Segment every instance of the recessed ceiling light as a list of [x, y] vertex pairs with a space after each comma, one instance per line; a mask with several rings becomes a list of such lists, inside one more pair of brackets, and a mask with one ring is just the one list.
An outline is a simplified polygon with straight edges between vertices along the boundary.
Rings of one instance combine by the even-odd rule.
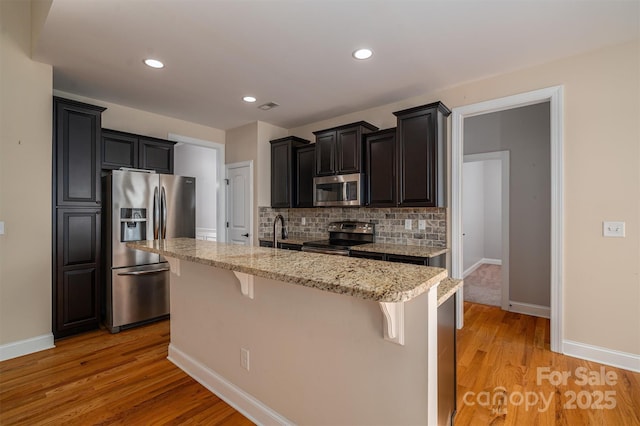
[[154, 59], [145, 59], [144, 62], [147, 66], [158, 69], [160, 69], [164, 67], [164, 65], [161, 61]]
[[352, 56], [356, 59], [361, 60], [368, 59], [373, 55], [373, 51], [370, 49], [366, 48], [362, 48], [357, 50], [352, 53]]
[[250, 103], [256, 102], [257, 99], [255, 97], [251, 96], [244, 96], [243, 99], [243, 101]]

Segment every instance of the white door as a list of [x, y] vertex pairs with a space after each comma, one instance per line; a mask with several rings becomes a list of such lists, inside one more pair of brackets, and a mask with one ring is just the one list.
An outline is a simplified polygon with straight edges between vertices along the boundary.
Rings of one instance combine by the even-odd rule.
[[253, 236], [252, 231], [253, 191], [253, 162], [245, 162], [226, 165], [227, 210], [227, 242], [234, 244], [245, 245], [252, 245]]

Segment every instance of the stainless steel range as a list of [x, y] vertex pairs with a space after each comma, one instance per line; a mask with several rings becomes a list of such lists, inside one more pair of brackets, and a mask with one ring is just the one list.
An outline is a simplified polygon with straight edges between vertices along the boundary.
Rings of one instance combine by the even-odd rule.
[[329, 239], [304, 242], [302, 246], [302, 251], [309, 252], [339, 255], [348, 256], [350, 248], [355, 246], [374, 242], [375, 228], [374, 223], [347, 221], [331, 222], [328, 227]]

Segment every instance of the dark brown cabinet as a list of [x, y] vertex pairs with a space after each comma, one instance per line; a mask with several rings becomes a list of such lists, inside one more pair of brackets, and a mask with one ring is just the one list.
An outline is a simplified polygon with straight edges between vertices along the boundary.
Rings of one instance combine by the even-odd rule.
[[450, 110], [440, 102], [416, 107], [394, 113], [397, 118], [397, 132], [398, 193], [398, 206], [403, 207], [444, 207], [446, 202], [445, 197], [445, 189], [446, 167], [445, 159], [446, 151], [446, 119], [450, 114]]
[[295, 207], [313, 207], [313, 183], [315, 164], [315, 146], [311, 145], [302, 147], [296, 149], [296, 196]]
[[141, 136], [139, 139], [139, 168], [144, 169], [157, 171], [158, 173], [173, 174], [174, 152], [174, 143], [168, 141]]
[[353, 257], [364, 258], [392, 262], [412, 264], [445, 268], [445, 256], [444, 254], [432, 257], [422, 257], [382, 253], [362, 251], [354, 250], [350, 250], [350, 256]]
[[393, 128], [370, 133], [365, 135], [365, 159], [364, 172], [365, 170], [366, 205], [373, 207], [388, 207], [397, 205], [396, 190], [397, 185], [396, 180], [396, 129]]
[[170, 141], [113, 130], [107, 129], [102, 129], [102, 144], [101, 148], [102, 160], [102, 169], [108, 170], [117, 169], [123, 167], [153, 170], [159, 173], [173, 174], [174, 154], [174, 147], [175, 143]]
[[288, 137], [282, 138], [270, 141], [271, 145], [271, 207], [276, 208], [287, 208], [294, 207], [296, 202], [295, 197], [297, 190], [297, 180], [293, 172], [297, 170], [296, 157], [295, 149], [310, 144], [308, 140], [303, 139], [293, 136]]
[[100, 137], [101, 115], [105, 108], [99, 107], [65, 99], [54, 97], [54, 134], [55, 172], [54, 177], [56, 184], [56, 206], [95, 206], [101, 204], [100, 173]]
[[101, 114], [104, 108], [61, 98], [54, 97], [53, 144], [54, 159], [52, 172], [54, 193], [53, 198], [53, 235], [52, 296], [53, 334], [56, 339], [99, 327], [100, 319], [100, 297], [101, 197], [100, 181], [101, 165]]
[[362, 146], [362, 136], [367, 133], [378, 130], [378, 128], [364, 121], [357, 122], [324, 130], [313, 132], [316, 137], [315, 150], [316, 148], [316, 176], [324, 176], [336, 174], [361, 173], [362, 169], [362, 157], [363, 153]]
[[57, 271], [53, 305], [54, 325], [54, 336], [58, 338], [84, 331], [97, 328], [100, 320], [99, 297], [101, 211], [96, 209], [83, 209], [66, 208], [57, 210], [56, 267]]
[[454, 417], [456, 413], [456, 398], [457, 394], [456, 390], [457, 376], [456, 372], [457, 366], [456, 343], [456, 303], [457, 295], [456, 293], [438, 307], [437, 315], [438, 329], [437, 333], [438, 357], [438, 424], [442, 425], [447, 424], [454, 424]]

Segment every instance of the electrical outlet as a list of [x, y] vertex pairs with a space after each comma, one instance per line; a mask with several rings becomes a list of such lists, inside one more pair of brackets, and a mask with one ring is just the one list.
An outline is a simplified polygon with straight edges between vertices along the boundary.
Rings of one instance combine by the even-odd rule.
[[412, 220], [410, 219], [405, 219], [405, 229], [407, 230], [411, 230], [412, 228]]
[[4, 221], [0, 221], [0, 235], [4, 235], [5, 231]]
[[248, 349], [242, 348], [241, 349], [241, 365], [245, 370], [249, 371], [250, 367], [250, 353]]
[[304, 217], [302, 217], [301, 223], [302, 225], [306, 225], [306, 218]]
[[603, 236], [608, 237], [625, 237], [625, 222], [621, 222], [603, 221]]
[[426, 220], [419, 220], [419, 230], [425, 230], [426, 228]]

